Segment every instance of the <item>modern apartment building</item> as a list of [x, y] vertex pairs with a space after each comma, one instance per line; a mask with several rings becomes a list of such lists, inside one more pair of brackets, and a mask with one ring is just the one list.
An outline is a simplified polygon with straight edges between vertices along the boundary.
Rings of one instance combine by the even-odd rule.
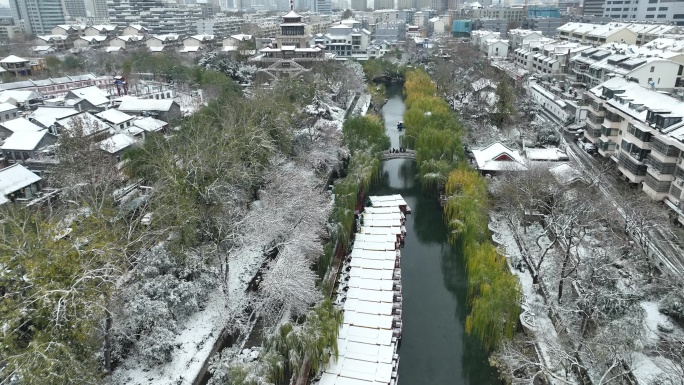
[[604, 11], [604, 5], [606, 2], [606, 0], [583, 0], [583, 5], [582, 9], [583, 11], [583, 15], [588, 16], [602, 16]]
[[592, 88], [614, 77], [621, 77], [641, 85], [655, 90], [666, 91], [684, 87], [684, 81], [682, 81], [682, 64], [684, 64], [684, 54], [680, 52], [651, 49], [647, 47], [640, 47], [613, 43], [585, 50], [570, 60], [569, 73], [574, 78], [570, 79], [576, 83], [580, 83], [587, 89]]
[[65, 23], [65, 19], [61, 0], [10, 0], [10, 8], [16, 25], [23, 25], [25, 32], [30, 35], [49, 34], [52, 28], [57, 25]]
[[357, 11], [363, 11], [367, 9], [367, 1], [365, 0], [351, 0], [351, 9]]
[[606, 1], [603, 5], [603, 16], [610, 17], [614, 19], [620, 19], [644, 21], [648, 21], [674, 23], [677, 25], [684, 25], [684, 4], [674, 1], [664, 1], [642, 0], [626, 1], [614, 0], [612, 1]]
[[557, 33], [557, 29], [562, 26], [564, 22], [562, 18], [546, 17], [529, 17], [520, 24], [520, 28], [539, 31], [545, 36], [550, 37], [554, 37]]
[[404, 9], [413, 9], [417, 8], [417, 4], [416, 0], [397, 0], [397, 9], [401, 10]]
[[490, 18], [491, 19], [506, 19], [510, 21], [519, 23], [528, 17], [528, 13], [526, 9], [522, 7], [511, 7], [503, 8], [493, 7], [489, 8], [473, 9], [472, 13], [472, 17], [478, 19]]
[[325, 45], [325, 51], [334, 54], [339, 58], [344, 58], [365, 57], [368, 48], [371, 42], [371, 35], [370, 31], [343, 24], [339, 24], [331, 27], [326, 34], [322, 34], [314, 35], [310, 42], [310, 46]]
[[240, 27], [245, 24], [245, 20], [243, 18], [233, 17], [227, 17], [223, 16], [210, 19], [198, 20], [194, 23], [198, 34], [202, 34], [215, 35], [223, 37], [231, 36], [240, 32]]
[[558, 33], [557, 37], [564, 40], [578, 41], [589, 44], [603, 44], [612, 42], [641, 45], [660, 37], [673, 34], [677, 34], [681, 32], [681, 28], [673, 25], [664, 25], [637, 23], [623, 23], [611, 22], [606, 24], [586, 23], [570, 22], [558, 28]]
[[108, 19], [108, 13], [107, 0], [90, 0], [92, 4], [92, 16], [93, 18], [104, 19]]
[[375, 25], [374, 40], [379, 42], [386, 41], [392, 43], [400, 41], [404, 41], [406, 36], [406, 23], [402, 21], [394, 21], [390, 22], [382, 22]]
[[107, 4], [110, 21], [114, 25], [124, 27], [130, 24], [139, 24], [147, 28], [150, 33], [155, 34], [178, 34], [186, 36], [197, 34], [197, 21], [202, 19], [202, 9], [198, 6], [187, 6], [167, 3], [161, 0], [108, 0]]
[[541, 31], [538, 31], [526, 29], [519, 29], [510, 30], [507, 34], [510, 42], [511, 49], [516, 49], [521, 47], [523, 43], [527, 43], [533, 41], [539, 40], [544, 37]]
[[373, 9], [376, 10], [390, 9], [394, 9], [394, 0], [373, 0]]
[[64, 7], [65, 15], [71, 18], [83, 18], [87, 17], [86, 5], [84, 0], [64, 0]]
[[478, 19], [472, 20], [472, 30], [487, 30], [501, 33], [502, 35], [506, 35], [508, 32], [508, 28], [510, 21], [506, 19], [499, 19], [486, 18], [482, 19]]
[[320, 14], [324, 14], [328, 15], [332, 14], [332, 4], [331, 0], [313, 0], [313, 11]]
[[620, 78], [614, 78], [590, 90], [585, 96], [589, 109], [585, 134], [588, 140], [596, 143], [600, 154], [615, 161], [622, 176], [631, 183], [639, 184], [645, 193], [655, 200], [663, 201], [676, 212], [680, 223], [684, 224], [684, 197], [681, 192], [684, 188], [684, 103], [678, 99], [656, 91], [645, 88], [636, 83]]
[[575, 57], [591, 47], [577, 43], [553, 40], [548, 38], [523, 42], [520, 48], [516, 49], [513, 54], [513, 60], [516, 66], [541, 75], [549, 75], [553, 76], [566, 74], [569, 62]]

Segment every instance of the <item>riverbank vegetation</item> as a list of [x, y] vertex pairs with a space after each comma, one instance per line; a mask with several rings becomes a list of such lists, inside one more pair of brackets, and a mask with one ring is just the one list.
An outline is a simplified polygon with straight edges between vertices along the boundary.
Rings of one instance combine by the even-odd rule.
[[[193, 116], [179, 121], [168, 135], [149, 134], [141, 145], [124, 155], [124, 179], [107, 153], [99, 150], [91, 139], [65, 133], [59, 140], [62, 166], [50, 182], [61, 189], [62, 199], [43, 210], [3, 204], [0, 234], [0, 263], [3, 268], [0, 286], [4, 294], [0, 315], [5, 323], [0, 350], [4, 362], [0, 381], [18, 381], [23, 384], [68, 383], [92, 384], [101, 382], [135, 384], [146, 382], [148, 376], [169, 384], [192, 381], [219, 335], [248, 336], [258, 318], [266, 336], [282, 323], [293, 322], [292, 333], [332, 336], [320, 330], [337, 330], [339, 314], [326, 310], [325, 322], [312, 323], [316, 316], [309, 308], [323, 299], [313, 265], [324, 253], [323, 240], [330, 236], [325, 230], [332, 209], [325, 181], [345, 156], [340, 130], [345, 112], [331, 100], [347, 93], [338, 83], [312, 71], [305, 79], [283, 79], [270, 90], [257, 90], [246, 97], [226, 75], [199, 67], [185, 71], [215, 98]], [[374, 162], [362, 162], [360, 155], [349, 172], [361, 183], [369, 183], [365, 173]], [[141, 196], [121, 197], [122, 184], [139, 181], [146, 187]], [[295, 353], [312, 354], [310, 346], [324, 344], [313, 340], [287, 345], [300, 350], [284, 357], [285, 365]], [[350, 77], [342, 65], [336, 80]], [[69, 155], [66, 149], [78, 150], [78, 158]]]
[[406, 72], [405, 92], [407, 111], [404, 118], [406, 129], [404, 144], [416, 150], [420, 179], [425, 188], [442, 191], [447, 198], [444, 210], [450, 241], [463, 249], [466, 262], [468, 281], [468, 295], [471, 311], [466, 320], [466, 331], [478, 338], [486, 349], [490, 350], [500, 345], [502, 341], [511, 338], [516, 330], [519, 313], [520, 285], [511, 273], [504, 258], [489, 240], [488, 221], [489, 198], [484, 179], [464, 161], [463, 147], [461, 142], [462, 128], [456, 116], [445, 101], [436, 95], [437, 89], [429, 75], [420, 69]]
[[426, 189], [434, 190], [443, 188], [450, 171], [455, 169], [459, 159], [463, 159], [463, 148], [460, 140], [461, 132], [461, 126], [456, 117], [445, 101], [436, 95], [436, 88], [429, 75], [421, 70], [413, 70], [406, 73], [406, 80], [404, 86], [407, 110], [404, 116], [405, 133], [402, 138], [403, 146], [415, 149], [419, 171], [419, 178]]
[[517, 279], [510, 271], [505, 258], [489, 240], [488, 221], [489, 199], [485, 181], [476, 171], [463, 164], [450, 174], [446, 186], [447, 201], [444, 210], [448, 228], [450, 232], [450, 241], [461, 246], [464, 252], [468, 282], [468, 296], [472, 309], [466, 320], [466, 331], [478, 337], [484, 347], [489, 350], [497, 347], [504, 341], [512, 337], [516, 329], [520, 308], [519, 304], [521, 295], [520, 285]]

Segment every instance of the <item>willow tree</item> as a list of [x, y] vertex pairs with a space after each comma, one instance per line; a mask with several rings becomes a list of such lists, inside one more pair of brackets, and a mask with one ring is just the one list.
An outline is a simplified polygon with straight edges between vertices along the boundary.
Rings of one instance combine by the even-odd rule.
[[414, 102], [424, 97], [430, 96], [434, 96], [436, 92], [436, 87], [434, 83], [426, 72], [422, 70], [415, 70], [406, 73], [406, 79], [404, 85], [405, 94], [406, 98], [405, 103], [409, 110]]
[[372, 154], [388, 149], [390, 145], [389, 137], [386, 135], [384, 126], [376, 116], [360, 116], [351, 118], [346, 120], [343, 126], [343, 144], [349, 148], [353, 156], [360, 152], [366, 152]]
[[445, 188], [448, 199], [444, 209], [446, 222], [450, 232], [449, 237], [452, 242], [461, 242], [465, 245], [486, 240], [489, 234], [487, 226], [488, 222], [487, 210], [489, 206], [486, 185], [477, 172], [463, 165], [449, 175]]
[[[304, 323], [300, 325], [289, 323], [283, 324], [278, 331], [270, 336], [264, 347], [266, 352], [276, 352], [284, 358], [285, 366], [289, 372], [298, 375], [306, 359], [311, 363], [310, 371], [314, 373], [318, 371], [319, 367], [328, 365], [331, 357], [338, 358], [337, 338], [339, 334], [339, 330], [343, 322], [343, 314], [329, 300], [325, 300], [306, 314]], [[272, 378], [283, 377], [278, 373], [272, 373]], [[278, 366], [273, 366], [273, 370], [283, 370]]]
[[521, 290], [517, 278], [510, 273], [505, 258], [490, 242], [479, 244], [471, 244], [465, 250], [468, 279], [468, 294], [472, 309], [466, 320], [466, 331], [478, 337], [485, 348], [490, 349], [496, 347], [502, 340], [513, 337], [520, 312], [519, 302], [521, 297]]

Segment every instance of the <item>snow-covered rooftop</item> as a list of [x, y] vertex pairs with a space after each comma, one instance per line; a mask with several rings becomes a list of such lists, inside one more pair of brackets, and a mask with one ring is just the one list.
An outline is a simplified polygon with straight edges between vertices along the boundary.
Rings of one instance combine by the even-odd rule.
[[[395, 263], [399, 253], [396, 249], [396, 237], [393, 230], [388, 233], [388, 229], [401, 227], [402, 219], [400, 205], [406, 203], [401, 195], [371, 196], [372, 208], [364, 213], [364, 229], [379, 229], [378, 233], [371, 231], [358, 234], [352, 252], [348, 281], [339, 284], [346, 286], [345, 295], [343, 321], [337, 340], [339, 354], [325, 370], [319, 384], [324, 385], [376, 385], [389, 383], [395, 370], [395, 355], [397, 351], [397, 345], [394, 339], [393, 306], [395, 296], [393, 277], [396, 268]], [[387, 250], [374, 248], [384, 244], [390, 244]]]
[[37, 93], [33, 91], [13, 90], [7, 90], [0, 93], [0, 102], [11, 102], [13, 101], [17, 103], [25, 103], [30, 100], [37, 99], [40, 97]]
[[17, 109], [17, 107], [9, 103], [4, 102], [0, 102], [0, 113]]
[[557, 148], [526, 148], [525, 153], [526, 157], [530, 160], [539, 161], [560, 161], [569, 159], [566, 153]]
[[500, 142], [496, 142], [482, 149], [472, 151], [479, 170], [484, 171], [523, 171], [527, 169], [523, 159], [518, 152], [510, 149], [501, 143]]
[[14, 119], [10, 120], [0, 123], [0, 127], [1, 126], [13, 132], [27, 131], [31, 131], [35, 132], [40, 131], [45, 129], [35, 124], [27, 119], [22, 117]]
[[127, 134], [121, 133], [112, 136], [98, 143], [98, 147], [103, 150], [111, 154], [116, 153], [129, 147], [136, 142], [135, 138]]
[[0, 170], [0, 204], [5, 204], [8, 200], [6, 196], [14, 192], [41, 180], [41, 178], [20, 164], [15, 164]]
[[132, 41], [130, 42], [136, 42], [142, 40], [144, 37], [140, 35], [120, 35], [122, 36], [117, 36], [116, 39], [119, 39], [126, 42]]
[[47, 128], [54, 124], [58, 120], [70, 116], [76, 115], [78, 112], [75, 108], [59, 107], [38, 107], [30, 116], [30, 118], [41, 124], [43, 126]]
[[109, 129], [109, 125], [103, 122], [88, 112], [82, 112], [82, 113], [62, 119], [56, 121], [57, 124], [61, 126], [65, 130], [72, 131], [70, 130], [81, 129], [83, 135], [90, 135]]
[[145, 117], [136, 119], [133, 123], [134, 126], [138, 127], [147, 132], [155, 132], [160, 130], [168, 124], [163, 121], [156, 119], [152, 117]]
[[47, 133], [46, 129], [41, 131], [19, 131], [15, 132], [6, 140], [2, 146], [2, 150], [27, 151], [35, 150]]
[[11, 63], [15, 64], [18, 63], [28, 62], [28, 60], [14, 55], [10, 55], [4, 58], [5, 59], [0, 60], [0, 63]]
[[110, 102], [107, 93], [102, 90], [96, 86], [89, 86], [87, 87], [72, 89], [67, 95], [67, 99], [72, 95], [73, 95], [79, 98], [87, 100], [90, 103], [95, 106], [102, 106]]
[[115, 125], [120, 124], [135, 118], [135, 117], [127, 114], [121, 111], [114, 109], [109, 109], [96, 114], [96, 116], [110, 123]]
[[105, 36], [100, 35], [96, 35], [92, 36], [83, 36], [79, 38], [88, 41], [89, 43], [93, 41], [97, 41], [101, 42], [107, 40], [107, 37]]
[[119, 110], [124, 111], [136, 112], [153, 111], [169, 111], [171, 108], [174, 102], [172, 99], [141, 99], [133, 97], [128, 98], [124, 98], [122, 102], [119, 107]]

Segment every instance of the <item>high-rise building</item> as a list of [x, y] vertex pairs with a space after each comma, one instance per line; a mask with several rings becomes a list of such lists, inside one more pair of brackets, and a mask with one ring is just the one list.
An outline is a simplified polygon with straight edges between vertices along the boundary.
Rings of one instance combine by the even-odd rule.
[[50, 34], [52, 28], [60, 24], [65, 24], [64, 12], [61, 0], [10, 0], [10, 8], [16, 25], [23, 25], [27, 34], [31, 35]]
[[644, 21], [660, 23], [673, 23], [679, 26], [684, 25], [684, 3], [676, 1], [668, 2], [662, 1], [658, 3], [651, 0], [637, 0], [632, 2], [627, 7], [627, 3], [620, 5], [616, 2], [606, 2], [602, 4], [603, 8], [603, 16], [613, 19], [627, 19], [631, 21]]
[[588, 16], [603, 16], [603, 6], [606, 1], [604, 0], [583, 0], [583, 15]]
[[332, 14], [332, 5], [331, 0], [314, 0], [313, 3], [313, 11], [317, 13], [326, 14]]
[[387, 9], [394, 9], [394, 0], [373, 0], [373, 6], [374, 10]]
[[95, 18], [104, 19], [108, 18], [107, 0], [89, 0], [92, 12], [91, 16]]
[[367, 1], [365, 0], [351, 0], [351, 6], [352, 10], [361, 11], [363, 11], [367, 9]]
[[87, 17], [86, 5], [84, 0], [64, 0], [64, 6], [65, 16], [73, 18], [78, 18]]
[[397, 8], [401, 10], [402, 9], [415, 9], [417, 5], [415, 0], [397, 0]]
[[197, 27], [196, 22], [202, 19], [202, 9], [198, 6], [182, 6], [174, 4], [166, 3], [160, 0], [108, 0], [108, 13], [111, 24], [123, 27], [132, 24], [139, 24], [148, 29], [149, 33], [154, 34], [169, 34], [192, 35], [197, 33]]

